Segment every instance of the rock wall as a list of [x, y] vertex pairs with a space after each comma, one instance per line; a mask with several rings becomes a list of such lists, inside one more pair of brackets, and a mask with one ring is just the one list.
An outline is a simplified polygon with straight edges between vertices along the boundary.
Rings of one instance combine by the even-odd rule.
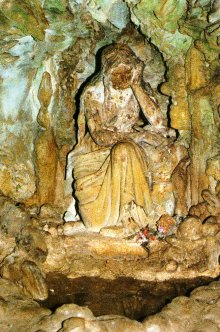
[[74, 304], [66, 304], [57, 308], [55, 312], [51, 312], [50, 310], [43, 307], [33, 300], [24, 295], [19, 288], [9, 281], [1, 278], [0, 283], [1, 286], [0, 290], [1, 298], [0, 307], [4, 315], [0, 323], [1, 330], [6, 332], [9, 331], [15, 332], [19, 330], [20, 332], [33, 331], [57, 332], [58, 331], [66, 332], [73, 331], [89, 331], [98, 332], [102, 331], [145, 332], [155, 331], [162, 332], [174, 332], [178, 331], [182, 332], [186, 331], [191, 332], [198, 331], [211, 332], [215, 332], [219, 331], [220, 322], [219, 319], [219, 307], [220, 281], [213, 282], [208, 286], [199, 287], [191, 293], [191, 297], [181, 296], [176, 298], [159, 313], [148, 317], [142, 323], [117, 315], [106, 315], [95, 317], [92, 312], [88, 307], [81, 307]]
[[[41, 301], [56, 293], [50, 286], [49, 274], [55, 276], [61, 272], [69, 278], [78, 276], [114, 278], [126, 275], [141, 280], [153, 277], [156, 284], [160, 275], [162, 280], [184, 278], [184, 283], [195, 276], [216, 278], [219, 273], [220, 178], [219, 130], [220, 124], [219, 103], [220, 99], [219, 80], [220, 73], [219, 54], [219, 28], [220, 6], [217, 0], [24, 0], [0, 0], [0, 277], [0, 312], [4, 313], [0, 326], [5, 331], [27, 330], [64, 331], [77, 330], [110, 331], [185, 331], [187, 325], [188, 331], [219, 331], [219, 281], [194, 291], [190, 297], [178, 297], [158, 314], [148, 317], [141, 323], [118, 316], [105, 316], [96, 318], [89, 309], [72, 304], [62, 306], [53, 313], [31, 299]], [[93, 234], [87, 233], [81, 222], [64, 223], [62, 218], [69, 205], [74, 211], [74, 202], [72, 194], [72, 167], [68, 160], [68, 156], [76, 142], [77, 126], [75, 122], [79, 108], [80, 95], [88, 79], [99, 70], [100, 52], [106, 45], [121, 41], [126, 43], [145, 64], [142, 83], [149, 94], [157, 100], [169, 126], [178, 132], [177, 144], [188, 151], [188, 156], [182, 160], [172, 174], [176, 203], [175, 214], [190, 215], [179, 227], [176, 235], [165, 240], [153, 242], [144, 250], [135, 240], [120, 239], [120, 229], [116, 239], [109, 238], [109, 233]], [[142, 298], [138, 291], [133, 302], [126, 298], [124, 308], [137, 310], [136, 304], [147, 298], [145, 291]], [[173, 285], [175, 291], [169, 299], [178, 294], [178, 283]], [[163, 199], [165, 191], [154, 193]], [[160, 299], [165, 301], [163, 284]], [[155, 296], [155, 290], [152, 286], [152, 304]], [[163, 167], [156, 159], [155, 165]]]
[[79, 105], [75, 97], [86, 80], [94, 73], [96, 66], [95, 58], [98, 51], [104, 46], [116, 41], [122, 40], [128, 44], [145, 64], [144, 79], [146, 87], [157, 99], [163, 112], [168, 115], [168, 121], [173, 128], [179, 131], [179, 143], [189, 148], [190, 162], [188, 175], [187, 194], [188, 208], [203, 201], [202, 190], [209, 189], [214, 192], [219, 176], [205, 173], [207, 161], [214, 157], [219, 168], [218, 146], [219, 116], [219, 63], [218, 59], [219, 47], [219, 2], [215, 0], [186, 1], [168, 0], [157, 1], [139, 0], [113, 0], [109, 1], [63, 0], [32, 1], [2, 0], [0, 6], [1, 27], [0, 32], [1, 46], [0, 69], [0, 123], [1, 127], [0, 146], [0, 193], [28, 206], [40, 206], [47, 203], [60, 207], [65, 211], [72, 199], [72, 177], [66, 175], [66, 162], [68, 153], [73, 148], [76, 138], [75, 134], [74, 115]]

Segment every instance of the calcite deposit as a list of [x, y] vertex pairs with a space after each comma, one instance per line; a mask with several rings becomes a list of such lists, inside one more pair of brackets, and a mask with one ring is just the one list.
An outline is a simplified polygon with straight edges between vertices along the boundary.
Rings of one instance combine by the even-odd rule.
[[163, 0], [159, 1], [139, 0], [23, 0], [1, 0], [0, 5], [0, 330], [4, 332], [29, 331], [182, 331], [218, 331], [220, 327], [219, 315], [220, 199], [220, 163], [219, 142], [220, 116], [219, 112], [220, 98], [219, 28], [220, 6], [218, 0]]
[[48, 309], [40, 307], [38, 303], [25, 296], [17, 286], [5, 279], [0, 279], [0, 292], [1, 300], [0, 304], [1, 314], [1, 318], [0, 325], [1, 331], [23, 332], [28, 331], [34, 332], [38, 331], [55, 332], [61, 331], [65, 332], [70, 331], [121, 331], [144, 332], [157, 331], [161, 332], [168, 331], [174, 332], [178, 331], [182, 332], [187, 331], [191, 332], [196, 331], [206, 331], [215, 332], [219, 331], [219, 295], [220, 288], [219, 281], [214, 282], [207, 286], [200, 287], [191, 293], [190, 297], [182, 296], [178, 297], [165, 307], [161, 312], [156, 315], [148, 317], [143, 323], [120, 316], [114, 315], [106, 315], [95, 317], [91, 311], [87, 307], [83, 307], [73, 304], [67, 304], [60, 307], [53, 313]]

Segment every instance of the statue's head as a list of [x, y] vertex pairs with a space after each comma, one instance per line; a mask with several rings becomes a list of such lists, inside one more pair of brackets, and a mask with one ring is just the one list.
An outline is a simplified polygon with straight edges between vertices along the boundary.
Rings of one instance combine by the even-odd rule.
[[124, 89], [128, 88], [131, 84], [132, 79], [134, 74], [134, 71], [140, 62], [135, 55], [131, 49], [127, 46], [123, 44], [115, 44], [117, 45], [112, 45], [105, 48], [102, 54], [102, 63], [104, 75], [106, 75], [111, 82], [113, 88], [118, 89]]

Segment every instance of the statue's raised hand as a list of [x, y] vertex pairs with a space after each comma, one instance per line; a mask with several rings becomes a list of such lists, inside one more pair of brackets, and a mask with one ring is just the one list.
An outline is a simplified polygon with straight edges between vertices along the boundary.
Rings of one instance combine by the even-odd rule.
[[135, 85], [140, 84], [142, 76], [143, 69], [143, 65], [140, 63], [138, 63], [135, 68], [134, 70], [133, 68], [133, 74], [131, 82], [131, 87]]

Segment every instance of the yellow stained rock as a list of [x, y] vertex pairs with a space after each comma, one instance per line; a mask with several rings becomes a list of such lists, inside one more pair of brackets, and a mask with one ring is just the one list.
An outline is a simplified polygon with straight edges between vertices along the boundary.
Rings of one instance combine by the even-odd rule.
[[54, 201], [55, 190], [56, 182], [57, 160], [58, 160], [57, 153], [57, 149], [54, 136], [52, 130], [48, 130], [50, 131], [41, 132], [36, 140], [35, 144], [36, 166], [37, 173], [38, 179], [38, 188], [39, 201], [40, 205], [47, 203], [53, 203]]
[[189, 90], [194, 90], [198, 89], [207, 85], [208, 81], [208, 71], [205, 62], [205, 58], [202, 52], [197, 49], [194, 47], [190, 48], [190, 49], [187, 54], [186, 61], [187, 84]]
[[180, 102], [180, 105], [178, 104], [171, 107], [171, 126], [174, 128], [181, 130], [190, 130], [190, 115], [188, 109], [185, 104], [182, 104], [182, 106]]

